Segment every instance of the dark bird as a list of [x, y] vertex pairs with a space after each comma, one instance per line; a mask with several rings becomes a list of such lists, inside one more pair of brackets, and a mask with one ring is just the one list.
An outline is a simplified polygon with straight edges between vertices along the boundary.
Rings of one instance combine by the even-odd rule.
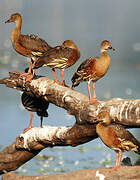
[[24, 35], [21, 34], [22, 18], [22, 16], [18, 13], [14, 13], [16, 14], [12, 14], [9, 20], [8, 20], [4, 23], [9, 23], [13, 22], [16, 23], [16, 26], [13, 30], [11, 34], [11, 38], [12, 44], [15, 50], [20, 54], [27, 57], [31, 58], [30, 69], [29, 67], [29, 72], [25, 74], [26, 73], [22, 73], [22, 77], [23, 76], [27, 77], [29, 75], [31, 76], [27, 79], [25, 80], [29, 81], [33, 78], [35, 74], [35, 69], [33, 75], [31, 72], [32, 66], [34, 66], [38, 58], [39, 57], [43, 55], [48, 49], [51, 49], [51, 46], [44, 40], [39, 37], [32, 34]]
[[24, 91], [21, 97], [21, 100], [23, 105], [25, 108], [26, 109], [29, 111], [30, 111], [30, 123], [28, 127], [29, 128], [24, 129], [24, 132], [26, 132], [33, 127], [32, 124], [33, 116], [33, 112], [36, 112], [39, 117], [40, 115], [40, 118], [41, 122], [40, 127], [42, 127], [43, 117], [48, 117], [48, 113], [47, 110], [49, 106], [49, 102], [48, 102], [43, 99], [35, 97], [32, 97], [29, 93], [25, 92]]
[[120, 166], [122, 156], [122, 152], [126, 151], [130, 151], [131, 150], [139, 154], [140, 154], [140, 142], [127, 130], [121, 125], [117, 124], [111, 124], [111, 118], [108, 112], [107, 111], [103, 111], [98, 114], [97, 121], [99, 121], [99, 122], [96, 126], [96, 131], [100, 138], [106, 146], [107, 146], [112, 149], [116, 152], [116, 157], [117, 157], [116, 161], [116, 165], [113, 167], [110, 168], [117, 170]]
[[38, 116], [40, 116], [41, 123], [40, 127], [42, 127], [43, 117], [48, 117], [48, 113], [47, 110], [49, 106], [49, 102], [46, 101], [40, 98], [34, 97], [33, 97], [29, 94], [27, 92], [23, 92], [22, 97], [21, 95], [21, 100], [23, 105], [25, 108], [26, 109], [29, 111], [30, 111], [31, 116], [30, 120], [30, 124], [29, 124], [28, 128], [24, 129], [24, 133], [25, 132], [32, 128], [33, 112], [36, 112]]
[[[35, 67], [36, 69], [41, 67], [43, 66], [47, 66], [52, 68], [52, 72], [55, 80], [54, 81], [65, 86], [64, 74], [63, 73], [65, 69], [73, 65], [80, 57], [80, 52], [75, 43], [71, 40], [65, 40], [61, 46], [57, 46], [49, 50], [41, 57], [40, 57], [36, 63]], [[62, 82], [61, 84], [57, 79], [57, 77], [55, 71], [56, 67], [57, 68], [61, 70], [61, 74]]]
[[[102, 41], [100, 49], [101, 56], [99, 57], [92, 57], [88, 59], [87, 59], [80, 65], [75, 73], [72, 78], [72, 87], [75, 87], [79, 85], [81, 81], [86, 81], [88, 86], [89, 100], [90, 104], [96, 103], [97, 101], [95, 91], [95, 82], [99, 79], [105, 75], [108, 70], [110, 63], [110, 57], [108, 53], [106, 52], [110, 49], [113, 49], [110, 42], [106, 40]], [[93, 98], [91, 94], [90, 84], [91, 80], [93, 83], [93, 87], [92, 85], [93, 93]]]

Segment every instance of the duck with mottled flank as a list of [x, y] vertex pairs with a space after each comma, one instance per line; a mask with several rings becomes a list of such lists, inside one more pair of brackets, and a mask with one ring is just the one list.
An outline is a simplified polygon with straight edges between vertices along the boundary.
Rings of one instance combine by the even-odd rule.
[[[71, 40], [65, 40], [61, 46], [57, 46], [47, 51], [43, 56], [39, 58], [35, 66], [36, 70], [37, 69], [43, 66], [47, 66], [52, 68], [52, 72], [54, 77], [54, 80], [55, 82], [64, 86], [67, 86], [65, 85], [64, 74], [64, 70], [69, 67], [76, 63], [76, 62], [80, 57], [80, 52], [75, 43]], [[55, 69], [60, 69], [61, 73], [62, 83], [58, 81], [55, 71]]]
[[110, 168], [116, 170], [120, 167], [122, 156], [122, 152], [131, 150], [135, 152], [140, 155], [140, 142], [127, 130], [121, 125], [117, 124], [111, 124], [111, 120], [112, 120], [109, 113], [107, 111], [103, 111], [98, 114], [97, 121], [99, 122], [96, 126], [96, 131], [103, 143], [111, 149], [113, 149], [116, 153], [116, 165], [113, 167]]
[[[99, 101], [96, 99], [95, 86], [95, 82], [101, 78], [107, 73], [110, 63], [110, 57], [107, 51], [110, 49], [114, 50], [116, 49], [113, 49], [110, 42], [106, 40], [105, 40], [103, 41], [102, 41], [100, 49], [101, 56], [99, 57], [92, 57], [87, 59], [80, 65], [75, 73], [72, 78], [72, 87], [75, 87], [79, 85], [81, 81], [86, 81], [88, 86], [89, 99], [89, 103], [92, 104], [93, 104]], [[93, 93], [93, 98], [91, 94], [90, 84], [91, 80], [93, 83], [92, 87]]]
[[[46, 41], [35, 35], [31, 34], [25, 35], [21, 34], [22, 21], [22, 17], [21, 14], [17, 13], [15, 13], [11, 15], [10, 19], [5, 22], [5, 23], [9, 23], [13, 22], [17, 25], [16, 26], [13, 30], [11, 34], [11, 38], [12, 44], [15, 50], [15, 51], [24, 56], [31, 58], [30, 68], [29, 69], [28, 73], [22, 73], [22, 76], [28, 77], [26, 80], [27, 81], [31, 81], [35, 74], [35, 69], [32, 75], [31, 70], [33, 65], [34, 66], [38, 58], [39, 57], [43, 55], [48, 49], [51, 49], [51, 47]], [[28, 76], [29, 74], [29, 77]]]

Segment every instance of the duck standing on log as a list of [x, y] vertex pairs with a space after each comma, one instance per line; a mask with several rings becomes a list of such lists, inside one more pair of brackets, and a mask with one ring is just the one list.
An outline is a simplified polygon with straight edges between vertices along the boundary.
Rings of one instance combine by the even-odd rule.
[[34, 66], [38, 58], [44, 54], [44, 52], [48, 51], [48, 49], [51, 49], [51, 46], [44, 40], [39, 37], [32, 34], [25, 35], [21, 34], [22, 18], [22, 16], [18, 13], [14, 13], [16, 14], [12, 14], [9, 20], [8, 20], [4, 23], [9, 23], [13, 22], [16, 23], [16, 27], [13, 30], [11, 34], [11, 38], [12, 44], [15, 50], [20, 54], [27, 57], [31, 58], [30, 68], [29, 69], [28, 73], [22, 73], [21, 76], [25, 76], [26, 77], [26, 81], [31, 81], [35, 74], [35, 69], [32, 75], [31, 70], [33, 65]]
[[[35, 65], [35, 67], [36, 69], [41, 67], [43, 66], [47, 66], [52, 68], [52, 72], [54, 77], [54, 81], [57, 83], [62, 85], [65, 86], [64, 74], [63, 74], [65, 69], [73, 65], [80, 57], [80, 52], [75, 43], [71, 40], [65, 40], [61, 46], [57, 46], [47, 51], [43, 56], [39, 58]], [[60, 69], [61, 73], [62, 83], [58, 81], [55, 71], [56, 68]]]
[[96, 131], [100, 138], [106, 146], [107, 146], [112, 149], [116, 152], [116, 157], [117, 157], [116, 161], [116, 165], [114, 167], [110, 167], [115, 170], [119, 168], [121, 163], [122, 153], [122, 152], [127, 151], [128, 151], [132, 150], [140, 155], [140, 142], [127, 130], [121, 125], [115, 124], [111, 124], [111, 118], [108, 112], [107, 111], [103, 111], [98, 114], [97, 121], [99, 122], [96, 126]]
[[[105, 75], [107, 73], [110, 63], [110, 57], [108, 53], [106, 52], [110, 49], [114, 50], [116, 49], [113, 49], [110, 42], [106, 40], [105, 40], [103, 41], [102, 41], [100, 49], [101, 56], [99, 57], [92, 57], [88, 59], [87, 59], [80, 65], [75, 73], [72, 78], [72, 87], [75, 87], [79, 85], [81, 81], [86, 81], [88, 86], [89, 100], [90, 104], [93, 104], [97, 102], [95, 90], [95, 82]], [[90, 84], [91, 80], [93, 83], [92, 87], [93, 91], [93, 98], [91, 94]]]

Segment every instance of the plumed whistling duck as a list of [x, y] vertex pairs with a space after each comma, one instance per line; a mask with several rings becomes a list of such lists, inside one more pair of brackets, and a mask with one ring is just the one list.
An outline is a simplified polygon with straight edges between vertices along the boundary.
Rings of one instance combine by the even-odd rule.
[[99, 122], [96, 126], [96, 131], [99, 136], [105, 145], [112, 149], [116, 152], [117, 159], [116, 160], [116, 166], [112, 167], [111, 168], [115, 170], [119, 168], [120, 166], [122, 156], [122, 152], [127, 151], [133, 150], [135, 152], [139, 154], [140, 154], [140, 142], [127, 130], [121, 125], [115, 124], [111, 124], [111, 118], [108, 112], [107, 111], [103, 111], [98, 114], [97, 121], [99, 121]]
[[47, 110], [49, 106], [49, 102], [46, 101], [40, 98], [34, 97], [32, 97], [29, 93], [25, 92], [24, 91], [21, 97], [21, 100], [23, 105], [25, 108], [26, 109], [29, 111], [30, 111], [30, 123], [28, 127], [29, 128], [24, 129], [24, 132], [26, 132], [33, 127], [32, 124], [33, 116], [33, 112], [36, 112], [39, 117], [40, 115], [40, 118], [41, 122], [40, 127], [42, 127], [43, 117], [48, 117], [48, 113]]
[[[110, 42], [106, 40], [105, 40], [103, 41], [102, 41], [100, 49], [101, 56], [99, 57], [92, 57], [88, 59], [87, 59], [80, 65], [75, 73], [72, 78], [72, 87], [75, 87], [79, 85], [81, 81], [86, 81], [88, 86], [89, 100], [90, 104], [95, 104], [93, 103], [97, 102], [95, 91], [95, 82], [99, 79], [105, 75], [108, 70], [110, 63], [110, 57], [108, 53], [106, 52], [110, 49], [113, 49]], [[93, 87], [92, 85], [93, 93], [93, 98], [91, 95], [90, 82], [92, 81], [93, 83]]]
[[27, 75], [32, 75], [32, 77], [28, 80], [32, 79], [35, 73], [35, 69], [33, 75], [31, 73], [32, 66], [34, 66], [36, 62], [38, 57], [42, 56], [44, 52], [45, 52], [52, 47], [44, 40], [39, 37], [32, 34], [24, 35], [21, 34], [22, 18], [22, 16], [18, 13], [14, 13], [16, 14], [12, 14], [9, 20], [8, 20], [4, 23], [9, 23], [13, 22], [16, 23], [16, 26], [13, 30], [11, 34], [11, 36], [12, 44], [15, 50], [20, 54], [24, 56], [29, 57], [31, 58], [31, 62], [28, 74], [23, 73], [22, 75], [25, 76], [23, 75], [29, 76]]
[[[80, 57], [80, 52], [75, 43], [71, 40], [65, 40], [61, 46], [57, 46], [47, 51], [43, 56], [39, 58], [35, 65], [35, 67], [36, 69], [43, 66], [48, 66], [52, 68], [52, 71], [55, 81], [56, 82], [65, 86], [64, 73], [63, 75], [64, 69], [65, 69], [73, 65]], [[55, 71], [56, 67], [57, 68], [61, 70], [62, 83], [60, 83], [57, 79]]]

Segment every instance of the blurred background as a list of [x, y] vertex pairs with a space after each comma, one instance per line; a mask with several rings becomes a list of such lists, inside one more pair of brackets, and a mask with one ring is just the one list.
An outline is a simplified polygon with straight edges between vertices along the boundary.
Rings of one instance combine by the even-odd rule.
[[[52, 46], [60, 45], [64, 40], [71, 39], [76, 43], [81, 52], [81, 58], [71, 67], [65, 70], [64, 74], [67, 85], [71, 85], [71, 78], [74, 73], [83, 60], [92, 56], [98, 56], [100, 52], [99, 50], [101, 41], [106, 39], [112, 42], [112, 46], [117, 50], [114, 52], [109, 52], [111, 56], [111, 63], [109, 71], [101, 80], [96, 83], [96, 94], [98, 99], [103, 100], [107, 100], [113, 97], [128, 98], [139, 98], [140, 94], [139, 73], [140, 75], [140, 24], [139, 20], [140, 14], [140, 0], [123, 0], [114, 1], [110, 0], [106, 1], [102, 0], [70, 0], [44, 0], [40, 1], [36, 0], [14, 0], [10, 1], [6, 0], [0, 0], [0, 74], [0, 78], [7, 77], [9, 71], [18, 71], [23, 72], [26, 67], [29, 66], [29, 59], [20, 55], [14, 51], [11, 43], [10, 36], [15, 24], [5, 24], [4, 22], [9, 19], [11, 14], [17, 12], [22, 14], [23, 18], [22, 34], [34, 34], [39, 36], [48, 42]], [[114, 165], [116, 158], [115, 153], [103, 145], [104, 144], [98, 139], [74, 148], [68, 147], [61, 147], [46, 149], [41, 152], [39, 156], [19, 168], [16, 172], [21, 174], [30, 175], [36, 175], [50, 173], [56, 173], [73, 171], [77, 169], [89, 169]], [[0, 84], [0, 146], [1, 150], [7, 145], [12, 143], [19, 134], [28, 126], [30, 118], [30, 113], [22, 107], [20, 98], [21, 93], [12, 89], [8, 88]], [[69, 126], [75, 124], [75, 117], [68, 115], [66, 111], [51, 104], [48, 111], [49, 113], [49, 118], [44, 118], [44, 125], [51, 125], [56, 126], [65, 125]], [[50, 68], [45, 67], [37, 70], [37, 74], [46, 76], [53, 79]], [[86, 83], [82, 83], [74, 89], [88, 95]], [[123, 157], [127, 156], [131, 157], [132, 164], [139, 158], [132, 152], [129, 153], [124, 153]], [[40, 126], [40, 119], [34, 114], [33, 126]], [[130, 131], [139, 139], [140, 135], [138, 130], [134, 129]], [[58, 76], [60, 79], [60, 74], [58, 71]]]

